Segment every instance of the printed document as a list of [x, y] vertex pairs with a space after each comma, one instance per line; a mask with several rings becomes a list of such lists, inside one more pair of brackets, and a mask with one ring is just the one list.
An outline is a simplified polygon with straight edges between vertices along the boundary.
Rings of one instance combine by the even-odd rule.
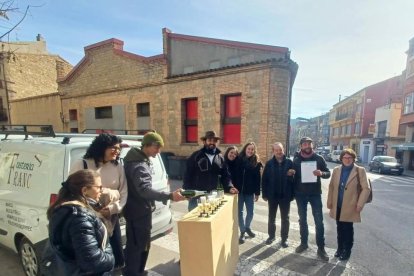
[[304, 161], [306, 162], [301, 162], [301, 182], [304, 183], [313, 183], [317, 181], [317, 176], [313, 175], [313, 171], [317, 170], [317, 162], [315, 161]]

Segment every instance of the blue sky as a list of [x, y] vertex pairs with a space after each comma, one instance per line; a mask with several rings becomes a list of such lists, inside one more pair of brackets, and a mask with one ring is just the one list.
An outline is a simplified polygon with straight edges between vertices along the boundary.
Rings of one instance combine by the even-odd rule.
[[[28, 16], [18, 28], [7, 37], [11, 41], [33, 41], [39, 32], [47, 42], [49, 52], [59, 55], [75, 66], [83, 56], [83, 47], [112, 37], [124, 40], [124, 50], [141, 55], [148, 56], [162, 53], [162, 28], [166, 27], [175, 33], [287, 47], [291, 50], [291, 58], [300, 66], [293, 89], [292, 118], [301, 117], [309, 118], [328, 112], [338, 100], [339, 95], [348, 96], [367, 86], [400, 74], [404, 71], [409, 40], [414, 37], [414, 0], [315, 0], [311, 1], [305, 0], [238, 0], [228, 1], [210, 0], [206, 1], [176, 0], [131, 1], [83, 0], [34, 0], [30, 1], [14, 0], [23, 11], [28, 4], [39, 7], [32, 7]], [[10, 14], [11, 23], [0, 22], [3, 29], [21, 16], [19, 13]]]

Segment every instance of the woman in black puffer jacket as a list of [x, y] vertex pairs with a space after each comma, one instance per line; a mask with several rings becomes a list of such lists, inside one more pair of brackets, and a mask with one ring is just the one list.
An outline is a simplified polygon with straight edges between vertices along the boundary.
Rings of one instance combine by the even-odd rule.
[[[250, 228], [250, 225], [253, 219], [254, 207], [254, 202], [258, 200], [260, 193], [261, 171], [262, 165], [260, 161], [255, 142], [249, 142], [245, 144], [236, 161], [235, 167], [232, 179], [234, 186], [239, 190], [238, 199], [238, 208], [239, 226], [241, 234], [239, 240], [240, 244], [244, 243], [245, 233], [247, 233], [249, 237], [253, 238], [255, 235]], [[246, 208], [246, 217], [243, 216], [244, 205]]]
[[114, 263], [114, 258], [111, 247], [108, 242], [108, 236], [106, 228], [99, 218], [95, 214], [93, 209], [88, 203], [88, 198], [98, 202], [102, 189], [101, 179], [98, 174], [91, 170], [80, 170], [70, 175], [66, 181], [62, 183], [62, 188], [60, 189], [57, 201], [49, 207], [47, 214], [49, 221], [49, 237], [50, 245], [56, 254], [58, 261], [63, 268], [65, 275], [107, 275], [113, 269]]

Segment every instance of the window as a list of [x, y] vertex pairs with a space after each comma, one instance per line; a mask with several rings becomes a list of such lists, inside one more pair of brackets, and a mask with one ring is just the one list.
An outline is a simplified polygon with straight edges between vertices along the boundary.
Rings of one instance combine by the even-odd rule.
[[223, 101], [224, 112], [223, 113], [224, 117], [222, 121], [223, 133], [223, 144], [240, 144], [241, 140], [241, 95], [234, 95], [224, 96]]
[[406, 95], [404, 103], [404, 114], [406, 114], [414, 112], [414, 92], [411, 93]]
[[184, 99], [183, 101], [184, 121], [183, 119], [184, 138], [184, 142], [189, 143], [197, 143], [198, 141], [198, 102], [197, 98], [194, 98], [190, 99]]
[[346, 126], [342, 126], [341, 129], [341, 136], [345, 136], [346, 134], [346, 129], [347, 127]]
[[95, 110], [95, 119], [105, 119], [112, 118], [112, 107], [110, 106], [107, 106], [103, 107], [96, 107]]
[[346, 136], [351, 135], [351, 130], [352, 126], [350, 124], [346, 126], [346, 135], [348, 135]]
[[359, 123], [355, 123], [355, 127], [354, 132], [355, 135], [359, 135], [360, 133], [360, 123], [358, 122]]
[[137, 126], [138, 134], [144, 134], [150, 130], [150, 105], [149, 101], [144, 103], [137, 103], [136, 107], [137, 109]]
[[72, 121], [76, 121], [78, 120], [77, 115], [77, 110], [75, 109], [70, 109], [69, 112], [69, 120]]
[[378, 123], [378, 129], [377, 138], [385, 138], [386, 136], [387, 121], [381, 121], [379, 122]]

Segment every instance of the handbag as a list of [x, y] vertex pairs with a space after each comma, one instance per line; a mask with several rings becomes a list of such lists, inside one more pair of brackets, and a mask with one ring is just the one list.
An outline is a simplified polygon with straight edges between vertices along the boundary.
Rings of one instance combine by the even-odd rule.
[[[367, 176], [367, 180], [370, 187], [370, 192], [368, 197], [366, 203], [371, 203], [373, 198], [373, 190], [371, 182], [369, 178]], [[359, 170], [357, 167], [357, 177], [358, 179], [359, 195], [362, 189], [362, 187], [360, 183]]]

